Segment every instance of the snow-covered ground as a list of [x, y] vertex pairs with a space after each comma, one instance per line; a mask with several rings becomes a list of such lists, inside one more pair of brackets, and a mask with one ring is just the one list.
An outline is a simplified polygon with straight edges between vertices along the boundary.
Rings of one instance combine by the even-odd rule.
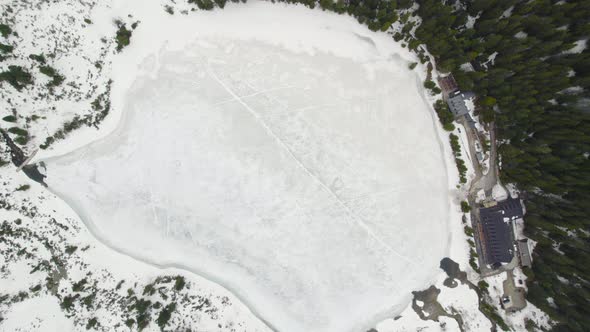
[[170, 16], [159, 6], [138, 6], [132, 1], [119, 5], [133, 7], [133, 17], [141, 22], [134, 32], [132, 42], [113, 62], [113, 106], [117, 127], [110, 135], [108, 125], [102, 131], [106, 138], [68, 154], [46, 160], [49, 187], [73, 207], [99, 239], [126, 254], [154, 264], [187, 268], [219, 283], [234, 292], [272, 326], [282, 330], [348, 330], [366, 327], [407, 307], [411, 290], [423, 288], [439, 274], [438, 263], [446, 254], [449, 198], [446, 167], [430, 106], [426, 103], [418, 76], [407, 68], [413, 57], [384, 34], [371, 32], [351, 18], [305, 8], [258, 2], [227, 7], [222, 11], [197, 13], [186, 16]]
[[440, 317], [438, 322], [431, 320], [422, 320], [413, 310], [410, 304], [400, 317], [392, 318], [387, 319], [381, 322], [376, 327], [377, 332], [414, 332], [418, 331], [425, 332], [429, 332], [460, 331], [458, 323], [452, 318], [444, 316]]
[[[24, 174], [3, 168], [0, 177], [1, 234], [0, 251], [0, 332], [11, 332], [86, 331], [88, 322], [94, 319], [96, 323], [93, 330], [104, 331], [129, 331], [127, 323], [136, 328], [138, 324], [136, 305], [140, 300], [150, 304], [145, 307], [144, 314], [148, 323], [143, 331], [160, 331], [155, 319], [167, 304], [177, 302], [176, 308], [172, 313], [168, 326], [176, 330], [207, 331], [269, 331], [268, 327], [231, 293], [214, 283], [188, 272], [173, 268], [163, 269], [143, 263], [118, 253], [96, 240], [84, 226], [72, 209], [62, 200], [27, 178]], [[31, 187], [26, 190], [14, 190], [26, 183]], [[182, 288], [173, 281], [183, 279]], [[147, 291], [151, 286], [153, 291]]]
[[75, 327], [72, 321], [68, 319], [60, 307], [57, 298], [45, 295], [37, 298], [27, 299], [22, 302], [13, 305], [11, 309], [4, 318], [6, 322], [0, 326], [1, 331], [20, 331], [25, 332], [40, 331], [75, 331]]

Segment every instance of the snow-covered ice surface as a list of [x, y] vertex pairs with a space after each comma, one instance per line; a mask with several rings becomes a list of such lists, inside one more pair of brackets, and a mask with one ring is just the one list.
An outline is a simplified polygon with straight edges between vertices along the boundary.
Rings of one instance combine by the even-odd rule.
[[119, 251], [157, 265], [179, 267], [201, 274], [231, 290], [272, 326], [280, 330], [341, 331], [367, 327], [404, 309], [411, 298], [410, 291], [423, 288], [439, 273], [438, 262], [447, 254], [447, 229], [449, 199], [446, 168], [431, 112], [418, 77], [406, 68], [411, 56], [384, 34], [370, 32], [351, 18], [298, 7], [264, 3], [229, 5], [224, 10], [172, 17], [148, 3], [133, 12], [140, 22], [129, 47], [113, 61], [113, 106], [121, 116], [116, 129], [103, 139], [68, 154], [46, 160], [49, 186], [72, 206], [98, 238]]

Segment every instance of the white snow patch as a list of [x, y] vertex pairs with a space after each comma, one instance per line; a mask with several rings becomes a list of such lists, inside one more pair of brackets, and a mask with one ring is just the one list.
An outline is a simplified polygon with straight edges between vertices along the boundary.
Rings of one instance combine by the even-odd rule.
[[[459, 138], [461, 150], [461, 155], [465, 161], [465, 165], [467, 168], [466, 177], [469, 181], [475, 177], [475, 171], [473, 165], [473, 157], [477, 160], [477, 156], [472, 156], [468, 147], [468, 140], [466, 131], [464, 126], [458, 123], [455, 123], [456, 130], [455, 130], [454, 134], [458, 136]], [[467, 190], [467, 185], [464, 185], [464, 189]], [[464, 197], [460, 197], [461, 201], [465, 199]]]
[[583, 39], [575, 42], [575, 46], [570, 49], [563, 52], [565, 54], [578, 54], [585, 50], [587, 46], [587, 39]]
[[567, 88], [559, 92], [561, 93], [572, 94], [576, 94], [581, 93], [584, 89], [583, 87], [579, 86], [574, 86]]
[[504, 312], [500, 312], [501, 315], [509, 326], [510, 326], [516, 331], [526, 331], [526, 319], [532, 320], [537, 326], [542, 328], [546, 330], [550, 330], [550, 328], [553, 324], [547, 314], [542, 311], [531, 303], [527, 301], [527, 306], [523, 309], [517, 312], [508, 314]]
[[510, 195], [511, 198], [515, 198], [519, 197], [519, 191], [514, 184], [510, 183], [505, 185], [506, 189], [509, 191]]
[[500, 19], [509, 18], [512, 14], [514, 7], [515, 6], [512, 6], [510, 7], [504, 11], [500, 17]]
[[469, 62], [467, 62], [462, 64], [461, 63], [460, 68], [461, 70], [466, 72], [470, 72], [474, 71], [473, 65]]
[[482, 331], [491, 329], [491, 322], [477, 309], [478, 297], [476, 292], [470, 289], [467, 285], [460, 284], [454, 288], [445, 288], [440, 294], [438, 298], [439, 302], [448, 312], [452, 312], [453, 309], [460, 313], [463, 319], [465, 331]]
[[60, 306], [56, 297], [50, 296], [36, 297], [38, 298], [28, 299], [12, 305], [10, 310], [5, 315], [1, 326], [2, 331], [25, 332], [68, 331], [77, 331], [71, 320], [66, 317]]
[[475, 17], [468, 15], [466, 25], [465, 25], [467, 29], [472, 29], [478, 18], [479, 18], [480, 14], [479, 14]]
[[502, 201], [507, 199], [508, 197], [508, 193], [505, 188], [501, 185], [499, 184], [495, 184], [492, 190], [492, 197], [497, 201]]
[[489, 56], [488, 57], [487, 61], [486, 62], [486, 66], [489, 63], [491, 63], [493, 66], [495, 62], [495, 58], [497, 57], [498, 53], [497, 51], [493, 53]]
[[473, 112], [475, 109], [474, 98], [469, 98], [464, 100], [466, 107], [469, 111], [469, 112]]

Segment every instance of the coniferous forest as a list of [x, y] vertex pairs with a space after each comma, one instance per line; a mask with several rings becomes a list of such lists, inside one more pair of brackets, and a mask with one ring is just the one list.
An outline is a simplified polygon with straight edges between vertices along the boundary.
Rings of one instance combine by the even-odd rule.
[[[442, 71], [452, 71], [460, 86], [475, 91], [479, 97], [479, 110], [485, 121], [495, 121], [498, 134], [501, 163], [501, 177], [504, 183], [515, 183], [524, 193], [527, 214], [525, 218], [526, 235], [538, 242], [533, 255], [534, 260], [532, 270], [527, 270], [529, 290], [527, 299], [561, 322], [554, 330], [561, 331], [590, 331], [589, 303], [590, 295], [589, 281], [590, 273], [589, 238], [590, 202], [590, 93], [590, 49], [584, 49], [580, 54], [570, 51], [577, 43], [590, 37], [590, 1], [549, 1], [483, 0], [466, 2], [464, 6], [449, 2], [444, 4], [437, 0], [421, 0], [417, 14], [424, 20], [414, 35], [437, 58], [437, 68]], [[471, 61], [475, 70], [470, 72], [462, 71], [458, 66]], [[472, 28], [467, 27], [468, 15], [477, 19]], [[549, 305], [548, 298], [554, 299], [554, 305]], [[487, 58], [495, 54], [493, 63]]]
[[[514, 183], [521, 191], [527, 208], [525, 234], [538, 242], [533, 255], [533, 268], [525, 271], [528, 277], [528, 300], [549, 314], [556, 322], [555, 331], [590, 331], [590, 159], [590, 48], [581, 47], [590, 37], [590, 1], [520, 0], [365, 0], [301, 0], [289, 1], [353, 16], [372, 30], [386, 30], [397, 21], [404, 27], [392, 37], [413, 50], [426, 62], [425, 49], [435, 57], [437, 70], [444, 73], [452, 72], [462, 90], [473, 90], [478, 96], [477, 111], [485, 122], [494, 122], [497, 130], [503, 184]], [[226, 0], [188, 0], [202, 9], [223, 8]], [[468, 62], [470, 70], [464, 69]], [[416, 10], [399, 11], [411, 8]]]

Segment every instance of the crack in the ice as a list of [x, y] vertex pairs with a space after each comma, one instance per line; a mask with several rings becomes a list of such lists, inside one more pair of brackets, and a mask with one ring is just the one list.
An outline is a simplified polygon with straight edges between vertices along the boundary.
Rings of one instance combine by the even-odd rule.
[[413, 261], [404, 255], [395, 250], [373, 232], [373, 230], [353, 211], [327, 186], [302, 163], [293, 153], [282, 139], [275, 134], [272, 130], [254, 109], [253, 109], [218, 77], [209, 63], [207, 70], [210, 77], [212, 78], [220, 85], [239, 103], [244, 107], [267, 132], [270, 136], [274, 138], [277, 142], [288, 154], [304, 172], [305, 172], [314, 180], [329, 194], [335, 199], [336, 203], [342, 207], [353, 221], [367, 233], [370, 237], [374, 239], [387, 250], [393, 253], [407, 262], [411, 265], [416, 265]]

